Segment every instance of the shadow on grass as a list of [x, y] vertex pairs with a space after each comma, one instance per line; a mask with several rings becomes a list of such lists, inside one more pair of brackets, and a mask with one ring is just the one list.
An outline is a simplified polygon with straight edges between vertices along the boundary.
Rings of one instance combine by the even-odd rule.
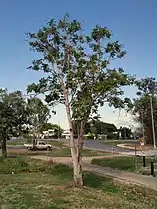
[[110, 193], [116, 193], [120, 192], [120, 188], [119, 190], [113, 183], [111, 178], [98, 176], [98, 175], [88, 172], [84, 172], [83, 177], [85, 186], [93, 188], [96, 188], [106, 192], [106, 191]]

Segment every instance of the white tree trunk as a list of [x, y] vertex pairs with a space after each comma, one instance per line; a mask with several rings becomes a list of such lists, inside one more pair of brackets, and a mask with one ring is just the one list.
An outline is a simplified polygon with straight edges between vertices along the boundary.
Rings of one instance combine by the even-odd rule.
[[80, 153], [80, 151], [78, 151], [80, 146], [77, 146], [76, 148], [75, 138], [74, 140], [73, 124], [71, 118], [71, 113], [70, 106], [68, 98], [68, 94], [66, 90], [66, 89], [64, 90], [65, 102], [66, 110], [69, 127], [70, 133], [70, 147], [71, 153], [73, 164], [73, 172], [75, 185], [78, 186], [82, 187], [83, 186], [82, 171], [82, 159]]
[[58, 68], [59, 75], [59, 79], [61, 84], [64, 96], [66, 111], [69, 126], [70, 134], [70, 147], [72, 159], [73, 165], [73, 172], [74, 182], [76, 186], [82, 187], [83, 185], [82, 168], [82, 158], [78, 151], [79, 147], [77, 149], [74, 137], [73, 125], [71, 116], [71, 112], [69, 99], [69, 95], [68, 91], [65, 86], [64, 83], [61, 70]]

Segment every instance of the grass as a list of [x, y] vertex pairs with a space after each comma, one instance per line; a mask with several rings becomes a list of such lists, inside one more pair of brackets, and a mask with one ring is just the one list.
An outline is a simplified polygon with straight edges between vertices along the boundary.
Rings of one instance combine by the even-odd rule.
[[[130, 157], [122, 156], [120, 157], [116, 157], [105, 159], [106, 158], [100, 159], [94, 159], [90, 162], [93, 164], [105, 167], [110, 167], [116, 169], [127, 171], [134, 172], [136, 171], [136, 167], [138, 169], [142, 167], [143, 163], [142, 157], [138, 156], [136, 158], [134, 157]], [[151, 161], [153, 160], [154, 162], [154, 158], [151, 159], [151, 158], [146, 157], [146, 165], [149, 166]]]
[[24, 139], [19, 139], [15, 140], [7, 140], [7, 145], [22, 145], [27, 142], [26, 141], [25, 139]]
[[[27, 140], [26, 139], [19, 139], [15, 140], [7, 140], [7, 145], [24, 145], [22, 144], [27, 143]], [[39, 141], [43, 141], [54, 146], [58, 147], [62, 147], [63, 146], [63, 142], [56, 140], [42, 140], [42, 139]]]
[[[49, 153], [51, 154], [48, 155], [52, 156], [57, 157], [70, 157], [71, 155], [70, 149], [68, 148], [60, 148], [62, 149], [55, 150]], [[82, 155], [85, 156], [90, 156], [88, 157], [92, 156], [90, 157], [95, 156], [102, 156], [109, 155], [109, 153], [105, 152], [92, 150], [84, 149]]]
[[[32, 151], [25, 149], [8, 149], [8, 154], [11, 155], [23, 155], [27, 156], [36, 155], [44, 155], [54, 157], [71, 157], [70, 148], [66, 147], [62, 147], [64, 148], [57, 149], [53, 149], [50, 151]], [[105, 156], [110, 154], [106, 152], [92, 150], [84, 149], [83, 152], [83, 156], [90, 156], [88, 157], [97, 156]]]
[[[35, 209], [101, 209], [140, 209], [157, 208], [157, 192], [143, 188], [115, 183], [111, 179], [97, 176], [97, 175], [87, 172], [84, 173], [84, 181], [87, 189], [76, 188], [72, 186], [72, 170], [67, 166], [59, 164], [60, 165], [37, 161], [28, 161], [24, 158], [5, 159], [1, 159], [0, 164], [0, 204], [10, 205], [10, 208], [22, 209], [26, 209], [30, 208]], [[12, 169], [14, 170], [14, 174], [9, 174]]]
[[60, 147], [60, 148], [64, 146], [65, 146], [64, 143], [64, 142], [57, 140], [48, 140], [50, 141], [46, 141], [46, 143], [51, 144], [53, 146]]

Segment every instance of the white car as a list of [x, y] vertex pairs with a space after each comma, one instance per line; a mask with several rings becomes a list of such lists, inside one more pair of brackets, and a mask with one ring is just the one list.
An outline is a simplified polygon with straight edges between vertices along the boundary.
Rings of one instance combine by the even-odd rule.
[[[35, 148], [38, 150], [51, 150], [52, 148], [51, 144], [46, 144], [46, 143], [42, 141], [39, 141], [35, 144]], [[33, 144], [24, 144], [24, 147], [31, 150], [33, 149]]]

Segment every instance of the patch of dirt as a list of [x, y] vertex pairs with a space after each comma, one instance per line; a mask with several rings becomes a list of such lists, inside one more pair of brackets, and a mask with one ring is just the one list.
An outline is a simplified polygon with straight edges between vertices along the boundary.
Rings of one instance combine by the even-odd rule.
[[[56, 157], [40, 156], [31, 156], [31, 159], [36, 159], [46, 161], [51, 161], [56, 163], [69, 164], [69, 165], [72, 164], [72, 158], [70, 157]], [[91, 157], [84, 157], [83, 156], [82, 161], [87, 163], [91, 163], [92, 159], [99, 159], [108, 158], [112, 158], [113, 156], [93, 156]], [[114, 155], [115, 158], [116, 157], [121, 156], [119, 155]]]

